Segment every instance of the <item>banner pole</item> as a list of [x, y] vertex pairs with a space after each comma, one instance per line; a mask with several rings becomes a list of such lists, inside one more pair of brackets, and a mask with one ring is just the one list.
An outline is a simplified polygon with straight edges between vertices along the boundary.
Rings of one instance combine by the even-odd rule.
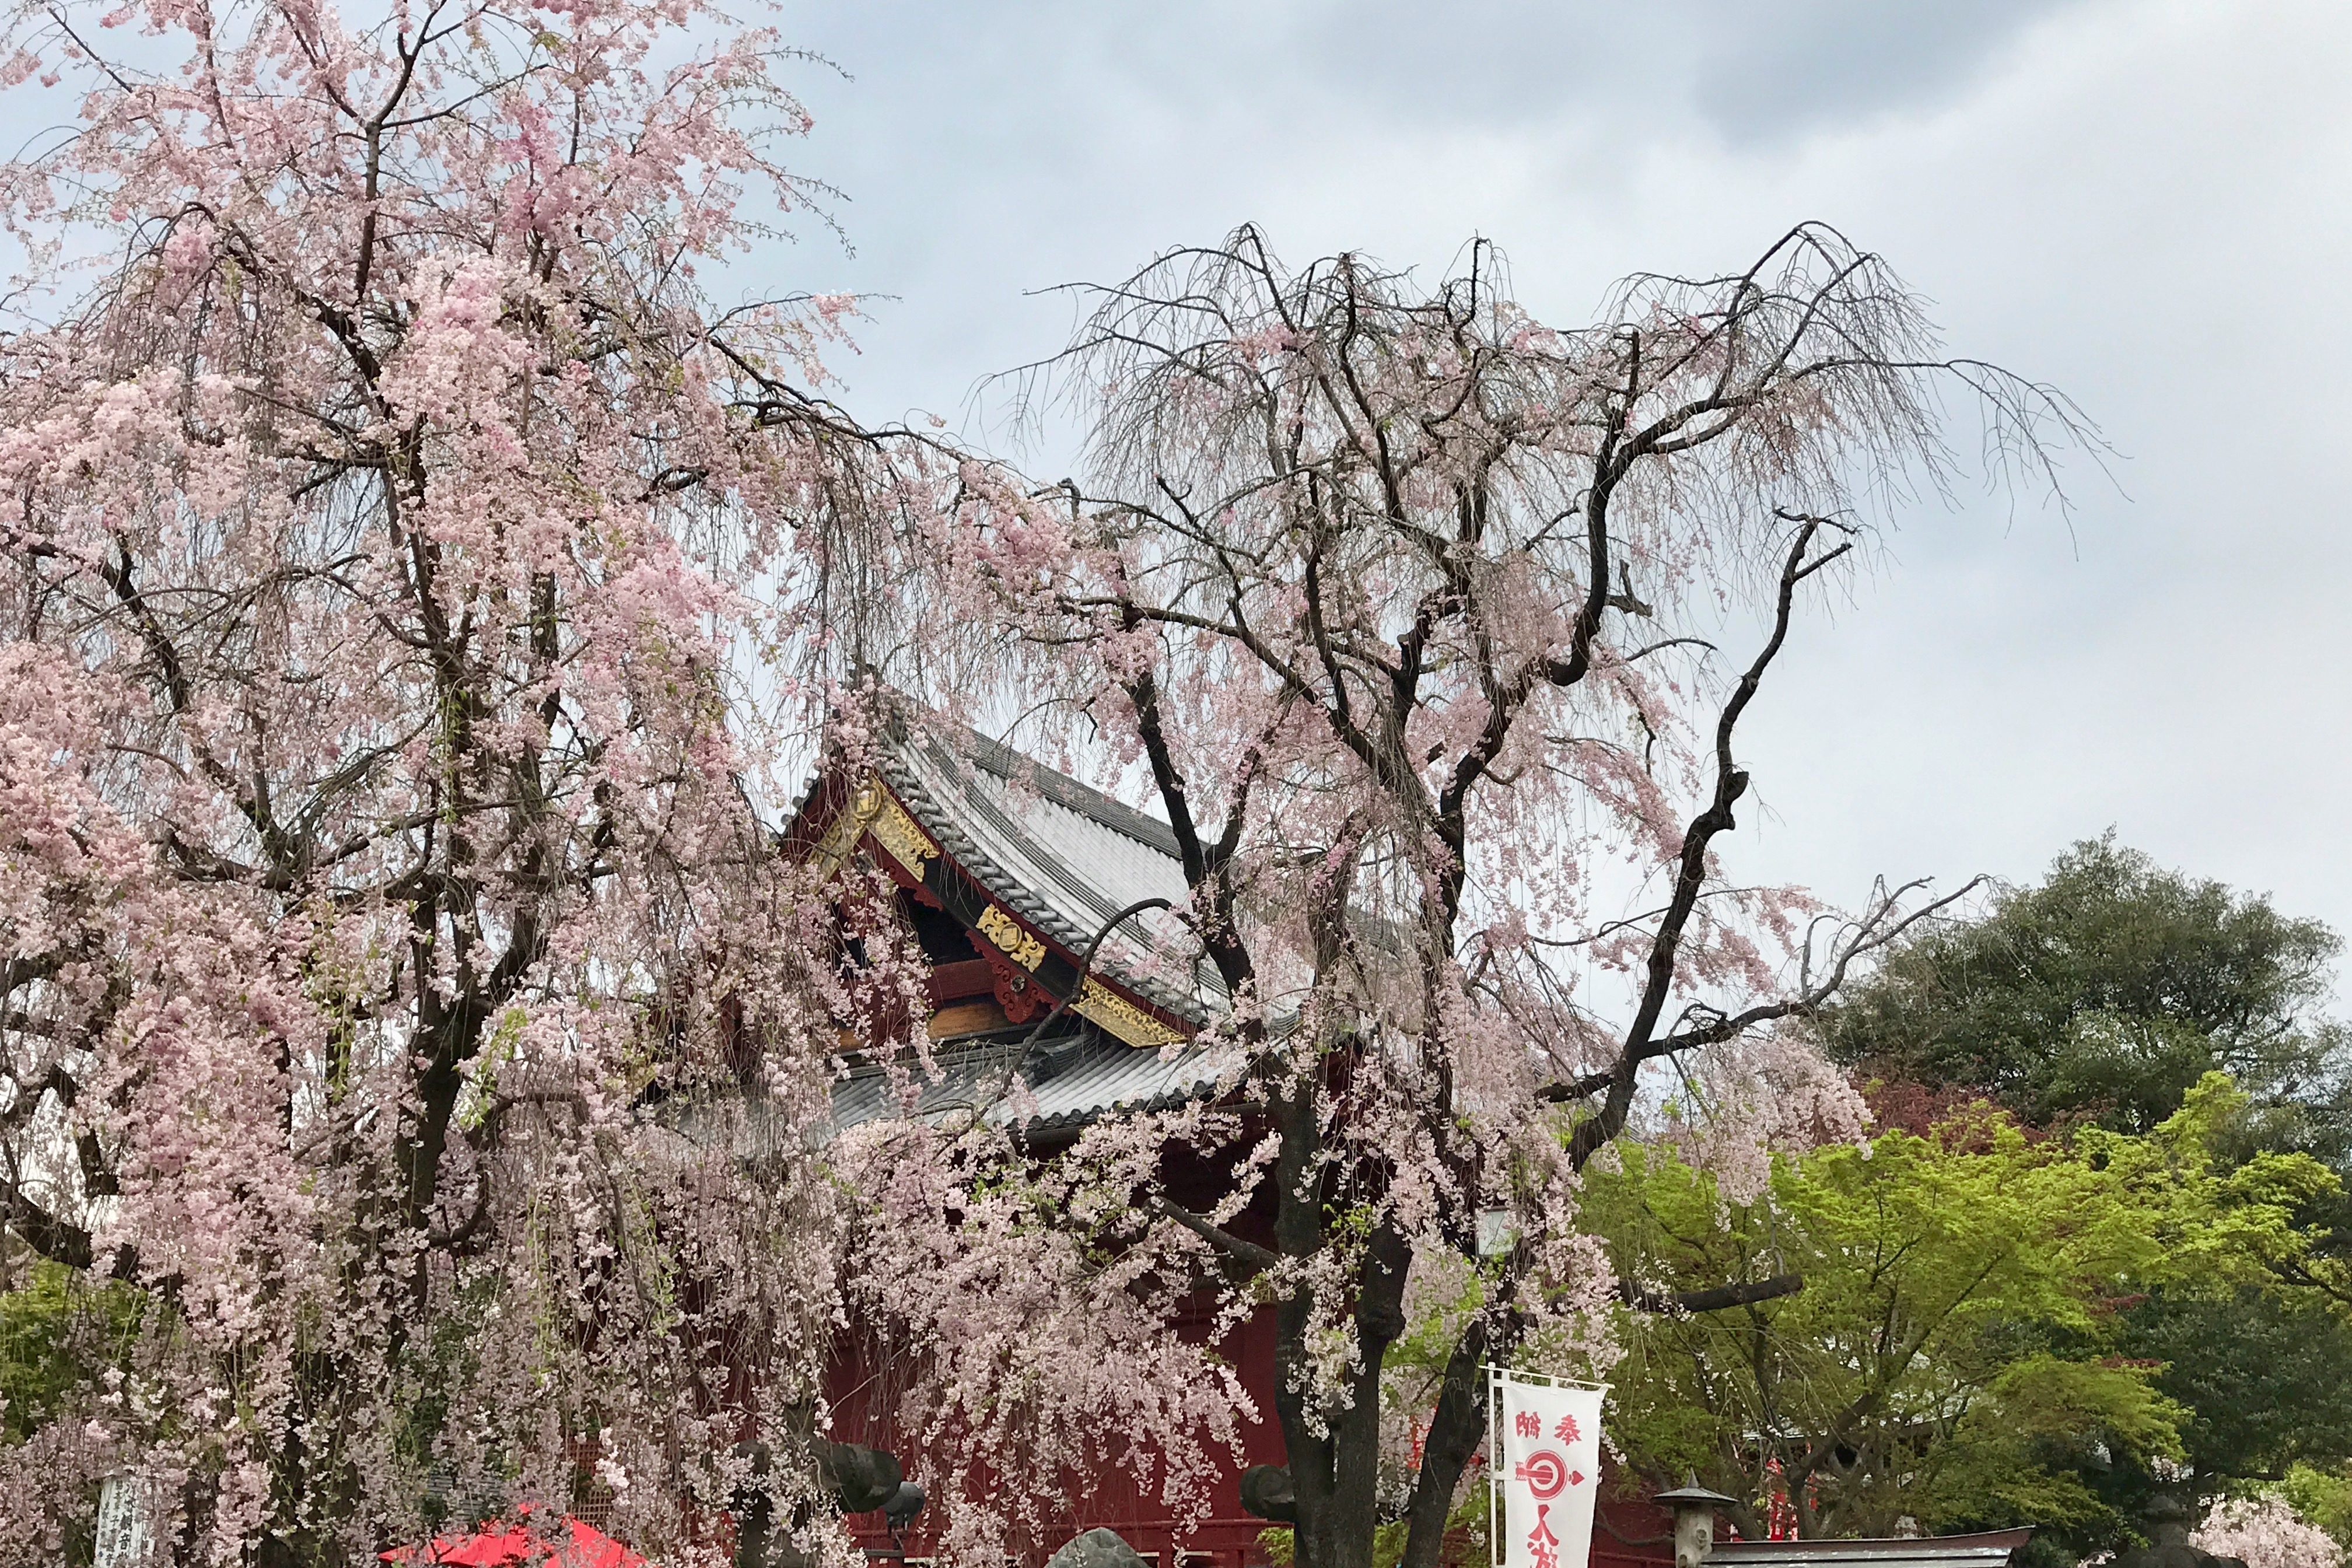
[[1612, 1389], [1613, 1384], [1604, 1381], [1589, 1380], [1539, 1373], [1520, 1372], [1494, 1363], [1482, 1363], [1491, 1378], [1498, 1377], [1509, 1381], [1550, 1386], [1605, 1390]]
[[1499, 1369], [1490, 1363], [1485, 1367], [1487, 1376], [1489, 1419], [1487, 1444], [1490, 1504], [1489, 1515], [1490, 1568], [1503, 1568], [1506, 1557], [1503, 1504], [1502, 1444], [1500, 1427], [1501, 1388]]

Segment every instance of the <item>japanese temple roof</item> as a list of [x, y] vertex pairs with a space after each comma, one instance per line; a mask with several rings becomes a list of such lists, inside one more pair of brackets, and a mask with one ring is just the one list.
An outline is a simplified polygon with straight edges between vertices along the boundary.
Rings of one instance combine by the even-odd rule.
[[1207, 1045], [1190, 1044], [1163, 1050], [1139, 1049], [1089, 1028], [1076, 1039], [1061, 1039], [1032, 1055], [1023, 1083], [1005, 1093], [1006, 1068], [1019, 1043], [1003, 1041], [937, 1055], [938, 1076], [911, 1075], [919, 1095], [911, 1108], [901, 1107], [892, 1080], [880, 1065], [862, 1066], [835, 1088], [833, 1121], [837, 1130], [906, 1113], [926, 1118], [950, 1114], [986, 1099], [991, 1121], [1017, 1121], [1028, 1134], [1076, 1131], [1108, 1112], [1170, 1109], [1215, 1089], [1220, 1055]]
[[[793, 832], [820, 856], [838, 859], [863, 845], [913, 887], [1029, 969], [1050, 997], [1076, 983], [1077, 961], [1108, 919], [1138, 900], [1156, 897], [1181, 903], [1189, 892], [1170, 826], [959, 724], [927, 717], [902, 702], [886, 727], [869, 778], [861, 784], [821, 769], [796, 813]], [[1137, 1046], [1187, 1037], [1228, 1007], [1220, 978], [1205, 961], [1185, 962], [1164, 950], [1181, 944], [1182, 925], [1165, 910], [1129, 916], [1101, 942], [1088, 973], [1103, 990], [1136, 1005], [1135, 1016], [1112, 1019], [1108, 998], [1083, 995], [1072, 1007]]]
[[1775, 1568], [2004, 1568], [2034, 1532], [2029, 1528], [1951, 1536], [1864, 1540], [1717, 1542], [1705, 1560], [1709, 1566], [1748, 1564]]
[[[898, 799], [972, 878], [1071, 955], [1082, 953], [1105, 921], [1132, 902], [1157, 896], [1179, 904], [1189, 895], [1173, 834], [1168, 825], [972, 731], [947, 735], [914, 721], [881, 762], [879, 770]], [[1123, 923], [1097, 953], [1092, 970], [1199, 1026], [1225, 1007], [1213, 967], [1152, 963], [1152, 948], [1181, 938], [1181, 926], [1165, 911], [1148, 911]]]
[[[1131, 915], [1105, 938], [1082, 975], [1079, 962], [1108, 920], [1141, 899], [1182, 902], [1189, 893], [1171, 828], [1164, 822], [961, 725], [925, 715], [900, 700], [864, 768], [854, 773], [838, 761], [819, 772], [796, 811], [786, 838], [824, 865], [861, 854], [889, 870], [911, 897], [950, 918], [998, 976], [997, 998], [1008, 1005], [968, 1037], [952, 1032], [950, 1007], [934, 1019], [933, 1074], [918, 1073], [914, 1104], [900, 1103], [900, 1084], [879, 1063], [862, 1063], [835, 1088], [836, 1127], [901, 1114], [936, 1117], [984, 1099], [992, 1120], [1017, 1120], [1031, 1131], [1074, 1129], [1110, 1110], [1170, 1107], [1213, 1091], [1221, 1054], [1192, 1037], [1229, 1007], [1219, 976], [1208, 963], [1186, 960], [1183, 925], [1165, 910]], [[1046, 1007], [1066, 998], [1066, 1009], [1025, 1058], [1021, 1088], [1003, 1094], [1007, 1065]]]

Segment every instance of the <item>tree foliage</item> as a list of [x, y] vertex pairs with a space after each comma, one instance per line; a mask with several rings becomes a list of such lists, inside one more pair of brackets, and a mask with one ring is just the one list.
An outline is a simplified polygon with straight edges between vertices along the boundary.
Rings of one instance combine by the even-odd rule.
[[[455, 1508], [567, 1497], [584, 1455], [600, 1453], [648, 1546], [672, 1539], [690, 1499], [723, 1502], [731, 1445], [789, 1422], [824, 1354], [839, 1193], [803, 1155], [841, 1012], [826, 910], [776, 863], [745, 793], [782, 719], [760, 665], [824, 607], [823, 561], [856, 442], [809, 390], [838, 301], [784, 299], [722, 309], [696, 278], [755, 235], [746, 196], [803, 204], [773, 143], [807, 122], [775, 75], [786, 53], [691, 5], [404, 5], [371, 23], [304, 4], [208, 8], [160, 1], [122, 10], [27, 5], [12, 25], [6, 80], [75, 79], [79, 126], [0, 172], [0, 212], [34, 253], [40, 309], [0, 346], [0, 1188], [10, 1237], [46, 1261], [7, 1302], [44, 1311], [61, 1268], [144, 1292], [141, 1331], [99, 1384], [11, 1413], [40, 1426], [0, 1458], [0, 1552], [38, 1552], [110, 1466], [155, 1479], [164, 1537], [189, 1558], [278, 1563], [356, 1560]], [[693, 1138], [644, 1107], [723, 1071], [730, 1054], [768, 1057], [770, 1157], [755, 1167], [719, 1124]]]
[[2209, 1490], [2252, 1481], [2282, 1481], [2299, 1463], [2337, 1468], [2352, 1458], [2352, 1415], [2340, 1394], [2352, 1384], [2352, 1338], [2337, 1311], [2308, 1291], [2284, 1292], [2245, 1285], [2232, 1290], [2191, 1281], [2160, 1289], [2125, 1311], [2119, 1328], [2119, 1347], [2132, 1356], [2161, 1364], [2156, 1384], [2183, 1412], [2179, 1425], [2185, 1462]]
[[[885, 673], [968, 714], [973, 691], [1049, 721], [1108, 784], [1139, 784], [1171, 826], [1190, 894], [1139, 963], [1201, 966], [1233, 1003], [1211, 1037], [1228, 1056], [1233, 1114], [1117, 1117], [1050, 1162], [979, 1126], [961, 1158], [1070, 1188], [1073, 1210], [1103, 1217], [1125, 1267], [1210, 1290], [1224, 1322], [1268, 1300], [1277, 1321], [1274, 1407], [1297, 1500], [1297, 1554], [1304, 1568], [1366, 1568], [1383, 1509], [1403, 1512], [1409, 1568], [1432, 1568], [1483, 1423], [1482, 1367], [1510, 1356], [1580, 1369], [1602, 1363], [1613, 1279], [1575, 1219], [1574, 1173], [1628, 1127], [1651, 1065], [1681, 1059], [1706, 1107], [1685, 1129], [1735, 1180], [1761, 1181], [1764, 1146], [1853, 1135], [1856, 1102], [1809, 1047], [1770, 1026], [1812, 1008], [1918, 913], [1919, 888], [1881, 889], [1842, 924], [1791, 891], [1745, 886], [1720, 861], [1748, 792], [1739, 730], [1822, 582], [1864, 536], [1861, 509], [1948, 471], [1936, 398], [1950, 384], [1980, 395], [1999, 453], [2033, 467], [2079, 426], [2054, 394], [1938, 351], [1919, 307], [1881, 260], [1808, 225], [1726, 276], [1633, 279], [1595, 325], [1557, 328], [1524, 312], [1489, 247], [1429, 286], [1349, 254], [1287, 268], [1249, 228], [1096, 291], [1077, 340], [1027, 391], [1070, 396], [1091, 437], [1083, 474], [1041, 491], [972, 464], [906, 608], [909, 625], [959, 627], [957, 641], [912, 637]], [[1434, 1376], [1403, 1405], [1381, 1396], [1414, 1280], [1486, 1275]], [[1205, 1214], [1171, 1196], [1155, 1152], [1177, 1140], [1234, 1175], [1230, 1199]], [[929, 1200], [890, 1221], [939, 1254], [1003, 1244]], [[998, 1414], [1056, 1397], [1026, 1383], [940, 1385]], [[1502, 1210], [1517, 1227], [1507, 1257], [1481, 1261], [1479, 1215]], [[1132, 1381], [1170, 1375], [1164, 1358], [1106, 1342]], [[1415, 1424], [1427, 1433], [1411, 1462], [1392, 1462]]]
[[2035, 1126], [2086, 1118], [2123, 1131], [2147, 1131], [2169, 1117], [2205, 1072], [2230, 1072], [2263, 1112], [2254, 1129], [2265, 1141], [2340, 1161], [2352, 1152], [2352, 1058], [2343, 1026], [2326, 1016], [2340, 940], [2320, 921], [2282, 916], [2266, 899], [2165, 869], [2109, 837], [2074, 845], [2038, 885], [2004, 890], [1983, 917], [1920, 931], [1825, 1015], [1821, 1030], [1828, 1052], [1868, 1077], [1983, 1093]]
[[[2339, 940], [2320, 922], [2282, 915], [2267, 899], [2162, 868], [2109, 837], [2074, 845], [2038, 885], [2005, 891], [1981, 918], [1921, 932], [1826, 1014], [1820, 1026], [1831, 1054], [1876, 1079], [1874, 1102], [1898, 1120], [1987, 1093], [2034, 1125], [2145, 1129], [2175, 1113], [2200, 1074], [2222, 1068], [2239, 1076], [2249, 1102], [2216, 1130], [2216, 1152], [2227, 1164], [2263, 1151], [2306, 1150], [2342, 1173], [2352, 1168], [2352, 1100], [2345, 1026], [2327, 1016]], [[2162, 1364], [2159, 1385], [2183, 1406], [2187, 1461], [2202, 1493], [2277, 1479], [2294, 1463], [2341, 1464], [2352, 1444], [2332, 1389], [2352, 1374], [2351, 1276], [2352, 1214], [2341, 1186], [2304, 1211], [2305, 1240], [2272, 1259], [2273, 1289], [2232, 1290], [2194, 1282], [2158, 1290], [2120, 1318], [2117, 1352]], [[2156, 1483], [2125, 1472], [2101, 1480], [2111, 1502], [2131, 1508]]]
[[7, 1440], [22, 1444], [52, 1422], [100, 1368], [117, 1363], [138, 1331], [147, 1305], [136, 1289], [116, 1281], [95, 1281], [61, 1264], [43, 1260], [31, 1266], [19, 1288], [0, 1294], [0, 1398], [6, 1402], [0, 1416]]
[[[136, 1342], [0, 1458], [0, 1541], [37, 1555], [108, 1468], [144, 1472], [182, 1554], [289, 1564], [355, 1559], [461, 1508], [566, 1497], [591, 1456], [643, 1545], [706, 1556], [746, 1439], [804, 1437], [843, 1310], [935, 1350], [919, 1384], [960, 1557], [992, 1561], [1036, 1513], [969, 1453], [1024, 1451], [1043, 1489], [1102, 1462], [1101, 1411], [1150, 1414], [1171, 1506], [1199, 1507], [1208, 1451], [1250, 1408], [1180, 1324], [1273, 1303], [1304, 1568], [1364, 1568], [1402, 1429], [1429, 1427], [1402, 1489], [1406, 1563], [1431, 1568], [1481, 1425], [1480, 1367], [1505, 1355], [1601, 1365], [1615, 1280], [1576, 1215], [1576, 1173], [1626, 1131], [1656, 1064], [1677, 1062], [1696, 1088], [1680, 1132], [1740, 1195], [1763, 1183], [1766, 1151], [1856, 1132], [1853, 1093], [1783, 1022], [1811, 1013], [1920, 914], [1921, 889], [1879, 889], [1842, 922], [1795, 891], [1747, 887], [1720, 860], [1748, 793], [1738, 728], [1822, 584], [1907, 485], [1946, 479], [1941, 389], [1975, 395], [1999, 457], [2039, 471], [2081, 425], [2055, 394], [1940, 350], [1918, 304], [1880, 259], [1806, 225], [1731, 274], [1633, 279], [1593, 326], [1551, 328], [1516, 306], [1487, 248], [1431, 289], [1349, 255], [1290, 271], [1248, 230], [1103, 291], [1066, 368], [1095, 436], [1084, 479], [1040, 490], [1003, 468], [879, 445], [816, 395], [839, 299], [716, 302], [700, 276], [761, 234], [747, 203], [804, 204], [772, 141], [807, 124], [776, 78], [788, 52], [693, 4], [404, 6], [371, 26], [291, 3], [218, 10], [158, 0], [102, 16], [42, 5], [18, 14], [9, 77], [77, 73], [79, 131], [0, 177], [52, 306], [0, 349], [0, 1202], [10, 1235], [90, 1295], [108, 1279], [142, 1293]], [[1113, 1117], [1048, 1157], [981, 1117], [828, 1143], [826, 1086], [845, 1035], [922, 1054], [920, 973], [862, 887], [781, 866], [754, 807], [803, 701], [855, 667], [833, 738], [854, 759], [875, 679], [1059, 718], [1166, 814], [1191, 890], [1160, 960], [1219, 976], [1231, 1106]], [[1381, 1397], [1412, 1287], [1472, 1270], [1482, 1285], [1416, 1404]], [[1165, 1154], [1186, 1147], [1233, 1170], [1230, 1197], [1204, 1214], [1170, 1197]], [[124, 19], [163, 36], [155, 73], [105, 46]], [[1086, 1376], [1051, 1377], [1031, 1339], [1053, 1322]], [[1479, 1215], [1512, 1215], [1517, 1246], [1483, 1259]]]
[[2336, 1178], [2306, 1154], [2264, 1154], [2232, 1167], [2215, 1153], [2244, 1097], [2216, 1074], [2191, 1090], [2182, 1109], [2144, 1136], [2085, 1127], [2068, 1139], [2035, 1139], [2007, 1115], [1980, 1105], [1921, 1135], [1890, 1130], [1864, 1148], [1831, 1148], [1779, 1162], [1769, 1192], [1752, 1203], [1727, 1203], [1717, 1183], [1662, 1150], [1625, 1150], [1619, 1171], [1590, 1173], [1587, 1207], [1628, 1273], [1669, 1289], [1740, 1269], [1799, 1271], [1804, 1290], [1733, 1311], [1638, 1323], [1617, 1374], [1619, 1426], [1637, 1468], [1663, 1484], [1695, 1468], [1717, 1489], [1751, 1500], [1784, 1484], [1805, 1534], [1893, 1534], [1902, 1516], [1944, 1530], [2034, 1522], [2080, 1546], [2112, 1545], [2126, 1521], [2105, 1471], [2179, 1459], [2192, 1413], [2168, 1394], [2164, 1363], [2128, 1353], [2130, 1308], [2154, 1292], [2232, 1294], [2273, 1280], [2267, 1258], [2313, 1241], [2296, 1212]]
[[2304, 1518], [2283, 1498], [2229, 1500], [2217, 1503], [2190, 1539], [2195, 1545], [2216, 1555], [2242, 1559], [2249, 1568], [2340, 1568], [2346, 1553], [2335, 1541]]

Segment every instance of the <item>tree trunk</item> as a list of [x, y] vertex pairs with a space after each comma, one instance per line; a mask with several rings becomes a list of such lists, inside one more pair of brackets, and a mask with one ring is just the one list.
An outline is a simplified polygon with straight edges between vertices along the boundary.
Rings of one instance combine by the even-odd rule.
[[1469, 1462], [1485, 1435], [1486, 1406], [1482, 1373], [1487, 1356], [1488, 1331], [1483, 1319], [1472, 1321], [1452, 1355], [1423, 1447], [1422, 1460], [1410, 1506], [1408, 1537], [1400, 1568], [1438, 1568], [1454, 1495]]
[[[1309, 1329], [1312, 1305], [1303, 1293], [1294, 1293], [1276, 1305], [1276, 1402], [1296, 1500], [1295, 1558], [1297, 1568], [1371, 1568], [1378, 1512], [1381, 1370], [1387, 1351], [1404, 1331], [1403, 1294], [1412, 1256], [1410, 1242], [1385, 1222], [1367, 1239], [1354, 1314], [1357, 1357], [1343, 1407], [1321, 1412], [1323, 1431], [1317, 1430]], [[1308, 1180], [1318, 1141], [1314, 1084], [1296, 1087], [1279, 1104], [1285, 1137], [1276, 1169], [1276, 1243], [1287, 1256], [1308, 1257], [1325, 1244], [1322, 1184]]]

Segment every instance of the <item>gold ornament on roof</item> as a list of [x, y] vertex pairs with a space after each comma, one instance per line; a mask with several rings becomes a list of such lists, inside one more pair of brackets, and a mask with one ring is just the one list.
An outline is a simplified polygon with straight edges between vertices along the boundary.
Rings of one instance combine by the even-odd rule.
[[928, 860], [940, 855], [939, 847], [901, 806], [886, 790], [868, 830], [876, 841], [918, 880], [922, 879]]
[[1030, 971], [1035, 971], [1045, 953], [1045, 946], [1038, 938], [1025, 930], [998, 906], [992, 904], [984, 909], [977, 921], [978, 931], [1014, 963]]
[[1088, 977], [1072, 1008], [1131, 1047], [1157, 1048], [1182, 1040], [1183, 1035], [1094, 979]]
[[815, 849], [812, 859], [820, 874], [829, 876], [845, 863], [880, 809], [885, 793], [870, 775], [843, 809], [837, 813]]

